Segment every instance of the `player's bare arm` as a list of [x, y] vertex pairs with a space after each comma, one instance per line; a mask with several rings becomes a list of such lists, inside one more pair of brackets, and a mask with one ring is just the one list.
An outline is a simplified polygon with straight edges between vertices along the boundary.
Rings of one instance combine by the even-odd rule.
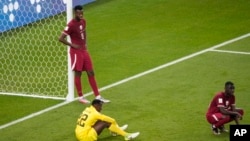
[[221, 114], [222, 113], [225, 115], [231, 115], [235, 116], [239, 118], [241, 118], [241, 114], [240, 114], [236, 111], [229, 111], [224, 108], [225, 107], [220, 107]]
[[59, 41], [66, 45], [70, 46], [74, 48], [80, 48], [80, 45], [73, 44], [67, 41], [66, 38], [67, 35], [63, 33], [62, 33], [59, 38]]

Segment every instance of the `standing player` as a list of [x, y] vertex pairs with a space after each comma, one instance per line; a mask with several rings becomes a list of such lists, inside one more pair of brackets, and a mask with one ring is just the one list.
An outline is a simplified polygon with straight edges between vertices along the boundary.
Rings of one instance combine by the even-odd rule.
[[[66, 45], [70, 46], [71, 67], [75, 74], [74, 80], [77, 91], [79, 98], [79, 102], [84, 103], [91, 103], [83, 96], [82, 89], [81, 79], [82, 71], [86, 71], [87, 73], [89, 83], [93, 91], [96, 98], [101, 100], [106, 103], [110, 101], [100, 96], [96, 82], [93, 69], [92, 62], [90, 55], [87, 50], [86, 39], [86, 22], [84, 18], [83, 17], [83, 10], [82, 6], [79, 5], [74, 7], [74, 19], [71, 20], [65, 28], [59, 38], [59, 41]], [[71, 42], [66, 41], [66, 36], [70, 36]]]
[[244, 113], [243, 109], [237, 108], [236, 109], [234, 92], [235, 88], [233, 82], [229, 81], [228, 81], [225, 83], [224, 92], [220, 92], [215, 95], [210, 104], [208, 110], [206, 114], [206, 118], [209, 123], [212, 124], [212, 130], [215, 135], [219, 135], [221, 131], [222, 132], [227, 132], [227, 131], [224, 126], [224, 124], [228, 123], [234, 120], [237, 123], [235, 124], [239, 124], [239, 120], [243, 118], [242, 117]]
[[110, 133], [117, 134], [123, 136], [126, 141], [129, 140], [136, 138], [140, 133], [139, 132], [133, 133], [128, 133], [125, 131], [124, 131], [127, 127], [127, 125], [125, 125], [121, 127], [119, 127], [115, 119], [100, 113], [102, 109], [102, 104], [104, 103], [100, 100], [96, 99], [94, 99], [91, 106], [86, 108], [85, 109], [80, 116], [77, 121], [77, 124], [75, 130], [76, 138], [80, 141], [96, 141], [98, 137], [98, 135], [100, 135], [103, 130], [103, 129], [107, 128], [112, 132]]

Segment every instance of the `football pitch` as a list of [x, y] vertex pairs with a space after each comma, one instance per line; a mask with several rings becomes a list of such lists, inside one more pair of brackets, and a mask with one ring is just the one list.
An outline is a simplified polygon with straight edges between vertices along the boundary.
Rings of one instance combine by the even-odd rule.
[[[246, 111], [241, 123], [250, 124], [249, 88], [250, 84], [250, 32], [249, 28], [250, 22], [249, 7], [250, 1], [245, 0], [235, 1], [211, 1], [203, 0], [199, 1], [193, 0], [188, 1], [182, 0], [175, 1], [159, 0], [98, 0], [94, 3], [84, 6], [88, 27], [88, 44], [94, 63], [96, 78], [102, 94], [105, 98], [110, 99], [111, 103], [104, 105], [102, 113], [115, 118], [120, 125], [129, 124], [127, 131], [131, 132], [140, 131], [140, 136], [134, 140], [137, 141], [229, 141], [229, 133], [224, 133], [219, 136], [214, 136], [205, 118], [205, 113], [211, 99], [216, 92], [223, 90], [225, 81], [232, 80], [235, 84], [236, 105]], [[83, 105], [76, 101], [68, 103], [58, 100], [41, 99], [0, 95], [0, 141], [76, 141], [74, 131], [76, 120], [81, 112], [87, 105]], [[107, 129], [100, 136], [98, 141], [116, 141], [123, 140], [121, 136], [112, 137]], [[86, 77], [83, 76], [84, 91], [88, 95], [87, 99], [93, 99]], [[230, 128], [228, 123], [225, 128]]]

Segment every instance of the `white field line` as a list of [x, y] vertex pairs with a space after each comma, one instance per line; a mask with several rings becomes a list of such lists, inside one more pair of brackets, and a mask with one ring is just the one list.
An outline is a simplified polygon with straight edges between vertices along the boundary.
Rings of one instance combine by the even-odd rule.
[[47, 99], [62, 100], [66, 100], [66, 98], [64, 97], [59, 97], [47, 96], [43, 96], [36, 94], [28, 94], [14, 93], [10, 93], [0, 92], [1, 95], [5, 95], [16, 96], [28, 97], [35, 98], [42, 98]]
[[248, 37], [250, 36], [250, 33], [243, 35], [239, 37], [232, 39], [217, 45], [213, 46], [209, 48], [192, 54], [181, 58], [176, 60], [162, 65], [157, 67], [144, 72], [138, 74], [122, 80], [107, 86], [101, 88], [100, 90], [105, 90], [110, 88], [121, 84], [126, 82], [137, 78], [142, 76], [156, 71], [161, 69], [175, 64], [183, 61], [194, 57], [207, 52], [210, 51], [212, 51], [218, 48], [226, 45], [237, 41]]
[[229, 53], [237, 54], [250, 55], [250, 52], [243, 52], [235, 51], [221, 50], [215, 49], [217, 50], [210, 50], [216, 52]]
[[[238, 37], [230, 40], [229, 40], [217, 45], [211, 47], [200, 51], [189, 55], [173, 61], [162, 65], [144, 72], [138, 74], [127, 78], [109, 85], [101, 88], [98, 90], [103, 91], [110, 88], [111, 88], [129, 81], [140, 77], [145, 75], [159, 70], [167, 67], [178, 63], [194, 57], [207, 52], [210, 51], [214, 50], [218, 48], [226, 45], [237, 41], [248, 37], [250, 36], [250, 33]], [[10, 126], [26, 120], [42, 114], [65, 105], [72, 102], [68, 102], [66, 101], [56, 105], [40, 111], [29, 115], [27, 116], [11, 122], [0, 126], [0, 129], [6, 128]], [[89, 95], [93, 94], [91, 91], [90, 93], [86, 93], [85, 96], [89, 96]], [[77, 98], [74, 99], [77, 100]]]

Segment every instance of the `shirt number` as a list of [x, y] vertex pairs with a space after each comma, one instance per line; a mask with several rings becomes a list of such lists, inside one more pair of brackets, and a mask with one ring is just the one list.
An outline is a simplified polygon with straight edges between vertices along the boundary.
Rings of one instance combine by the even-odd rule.
[[85, 123], [86, 119], [87, 121], [88, 115], [86, 114], [82, 114], [80, 118], [78, 119], [77, 124], [82, 127], [84, 127]]

